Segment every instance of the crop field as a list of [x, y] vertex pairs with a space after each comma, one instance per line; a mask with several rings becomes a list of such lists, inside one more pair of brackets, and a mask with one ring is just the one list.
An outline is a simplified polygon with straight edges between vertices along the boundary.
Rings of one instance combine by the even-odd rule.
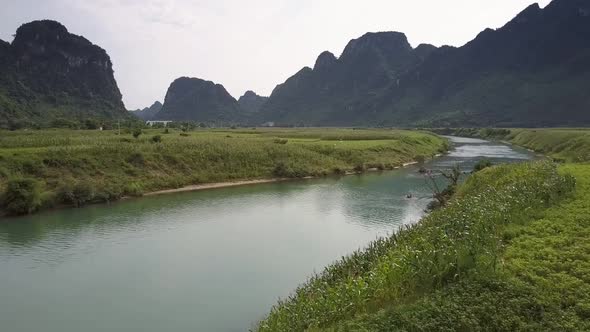
[[[90, 203], [114, 201], [124, 196], [137, 196], [148, 192], [205, 183], [274, 178], [298, 178], [310, 176], [324, 176], [368, 169], [392, 169], [412, 160], [431, 157], [448, 149], [446, 140], [427, 132], [392, 130], [314, 129], [281, 129], [201, 130], [183, 131], [175, 129], [150, 129], [146, 130], [103, 131], [79, 130], [46, 130], [0, 131], [0, 190], [4, 193], [3, 210], [9, 214], [22, 214], [59, 205], [79, 206]], [[22, 193], [14, 197], [5, 194], [9, 188]], [[7, 199], [11, 198], [22, 202], [10, 205]]]

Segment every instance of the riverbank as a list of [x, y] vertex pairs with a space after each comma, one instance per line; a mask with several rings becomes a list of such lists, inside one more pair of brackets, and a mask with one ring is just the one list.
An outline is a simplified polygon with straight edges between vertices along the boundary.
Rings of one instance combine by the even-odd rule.
[[486, 128], [482, 129], [478, 128], [439, 128], [432, 131], [441, 134], [477, 138], [492, 140], [503, 141], [526, 148], [537, 153], [552, 157], [555, 161], [562, 162], [583, 162], [590, 161], [590, 129], [569, 129], [565, 128], [537, 129], [494, 129]]
[[[323, 331], [348, 330], [361, 331], [445, 329], [452, 330], [588, 330], [588, 320], [590, 273], [587, 239], [590, 234], [587, 201], [590, 195], [590, 166], [581, 164], [556, 167], [546, 161], [522, 164], [497, 166], [480, 172], [468, 179], [449, 206], [428, 216], [415, 226], [404, 229], [388, 238], [377, 240], [366, 249], [358, 252], [327, 268], [295, 291], [292, 296], [276, 305], [259, 326], [260, 331]], [[575, 189], [572, 175], [579, 181]]]
[[[356, 331], [427, 330], [555, 330], [571, 331], [589, 330], [590, 286], [590, 248], [587, 244], [590, 236], [589, 207], [587, 203], [590, 198], [589, 130], [576, 129], [441, 129], [437, 133], [503, 141], [545, 154], [563, 164], [556, 168], [545, 162], [512, 166], [497, 166], [474, 175], [461, 188], [450, 206], [427, 217], [416, 226], [382, 240], [330, 267], [301, 287], [289, 298], [275, 306], [268, 317], [258, 326], [261, 331], [289, 330], [288, 325], [297, 324], [292, 330], [327, 331], [352, 330]], [[440, 230], [444, 233], [430, 237], [431, 227]], [[507, 207], [514, 204], [521, 206], [514, 211]], [[464, 218], [471, 218], [474, 223], [467, 225]], [[577, 183], [574, 191], [571, 175]]]
[[[313, 176], [308, 176], [300, 178], [275, 178], [239, 181], [221, 182], [192, 185], [186, 186], [179, 188], [155, 191], [143, 194], [143, 196], [152, 196], [176, 193], [185, 192], [231, 187], [251, 185], [270, 183], [299, 180], [307, 180], [317, 178]], [[344, 175], [348, 176], [353, 175], [360, 175], [365, 173], [378, 172], [384, 171], [384, 169], [374, 168], [369, 168], [361, 171], [346, 171]], [[407, 167], [419, 164], [420, 163], [416, 161], [415, 161], [405, 163], [400, 166], [393, 167], [391, 170]], [[443, 154], [437, 154], [432, 157], [438, 157]]]
[[301, 129], [199, 130], [187, 132], [159, 129], [145, 131], [136, 139], [130, 133], [119, 135], [113, 131], [83, 131], [63, 130], [0, 132], [0, 190], [2, 194], [2, 213], [7, 214], [26, 214], [59, 206], [82, 206], [88, 204], [116, 201], [124, 197], [140, 196], [151, 193], [162, 193], [203, 189], [296, 178], [316, 177], [364, 172], [371, 169], [382, 170], [393, 169], [418, 160], [428, 159], [449, 149], [446, 140], [428, 132], [393, 130]]

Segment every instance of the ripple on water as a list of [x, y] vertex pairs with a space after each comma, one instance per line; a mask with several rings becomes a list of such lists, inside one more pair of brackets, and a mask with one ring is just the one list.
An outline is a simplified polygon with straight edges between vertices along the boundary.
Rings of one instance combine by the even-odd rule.
[[449, 155], [449, 157], [462, 158], [475, 158], [482, 157], [486, 158], [511, 159], [528, 159], [528, 156], [526, 154], [518, 152], [508, 146], [504, 145], [475, 145], [469, 144], [456, 147]]

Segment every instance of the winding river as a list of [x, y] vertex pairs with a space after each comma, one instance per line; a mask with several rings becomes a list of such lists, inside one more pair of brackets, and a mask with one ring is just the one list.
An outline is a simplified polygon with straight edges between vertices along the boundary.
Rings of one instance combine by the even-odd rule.
[[[364, 246], [377, 237], [389, 234], [402, 225], [418, 222], [429, 199], [428, 185], [415, 166], [398, 170], [354, 176], [274, 183], [156, 196], [78, 209], [59, 210], [0, 222], [0, 329], [7, 332], [134, 331], [246, 331], [265, 315], [278, 298], [285, 297], [299, 284], [338, 258]], [[457, 163], [467, 171], [480, 159], [486, 157], [496, 162], [514, 162], [535, 158], [530, 152], [510, 146], [480, 140], [451, 137], [456, 147], [450, 154], [427, 163], [426, 168], [447, 168]], [[409, 192], [414, 198], [405, 198]]]

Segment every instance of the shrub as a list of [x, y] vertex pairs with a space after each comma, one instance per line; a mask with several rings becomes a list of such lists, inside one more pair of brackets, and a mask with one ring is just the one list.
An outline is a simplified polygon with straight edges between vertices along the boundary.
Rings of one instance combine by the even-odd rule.
[[142, 196], [143, 194], [143, 189], [141, 185], [138, 183], [134, 182], [129, 184], [124, 188], [124, 194], [130, 196]]
[[74, 185], [68, 184], [62, 185], [58, 190], [58, 199], [61, 203], [73, 205], [77, 207], [80, 207], [85, 205], [93, 200], [95, 196], [94, 193], [94, 188], [89, 184], [85, 182], [79, 182]]
[[277, 138], [272, 141], [276, 144], [281, 144], [283, 145], [288, 143], [288, 139], [285, 139]]
[[8, 181], [6, 190], [3, 197], [2, 202], [4, 207], [9, 214], [18, 215], [30, 214], [39, 208], [42, 205], [40, 184], [37, 180], [29, 178], [16, 178]]
[[106, 202], [106, 203], [119, 200], [122, 196], [122, 193], [120, 189], [116, 187], [112, 186], [104, 188], [95, 194], [95, 200], [102, 202]]
[[272, 172], [274, 177], [285, 178], [301, 178], [307, 176], [308, 174], [305, 170], [293, 168], [293, 167], [287, 165], [283, 162], [279, 162], [275, 167]]
[[481, 160], [480, 160], [474, 165], [473, 172], [478, 172], [486, 168], [493, 166], [492, 162], [488, 159], [483, 159]]
[[142, 133], [142, 129], [140, 128], [135, 128], [132, 133], [133, 137], [136, 139], [140, 138], [139, 137]]
[[366, 171], [366, 168], [364, 164], [360, 164], [354, 167], [354, 171], [360, 173]]
[[343, 169], [338, 167], [334, 167], [336, 168], [333, 168], [333, 174], [338, 175], [346, 175], [346, 170]]
[[137, 167], [139, 167], [145, 165], [145, 159], [142, 153], [140, 152], [133, 152], [126, 160], [127, 162]]
[[163, 140], [162, 139], [160, 135], [156, 135], [152, 137], [151, 140], [154, 143], [159, 143]]
[[96, 120], [92, 119], [87, 119], [84, 123], [84, 127], [89, 130], [95, 130], [99, 128], [100, 124]]

